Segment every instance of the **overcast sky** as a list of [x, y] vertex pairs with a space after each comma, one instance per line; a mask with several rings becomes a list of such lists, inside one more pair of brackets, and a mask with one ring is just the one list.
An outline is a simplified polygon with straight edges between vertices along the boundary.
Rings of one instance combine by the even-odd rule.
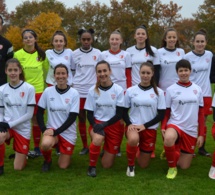
[[[200, 4], [201, 6], [204, 2], [204, 0], [172, 0], [173, 2], [178, 4], [179, 6], [183, 6], [181, 12], [182, 17], [185, 18], [190, 18], [192, 17], [192, 13], [196, 13]], [[5, 0], [6, 5], [9, 12], [14, 11], [16, 6], [25, 1], [23, 0]], [[72, 7], [75, 5], [80, 4], [81, 0], [57, 0], [64, 3], [66, 7]], [[107, 3], [105, 4], [110, 5], [109, 0], [97, 0], [98, 1], [102, 3]], [[169, 4], [170, 0], [161, 0], [162, 3]], [[92, 2], [95, 2], [96, 0], [92, 0]]]

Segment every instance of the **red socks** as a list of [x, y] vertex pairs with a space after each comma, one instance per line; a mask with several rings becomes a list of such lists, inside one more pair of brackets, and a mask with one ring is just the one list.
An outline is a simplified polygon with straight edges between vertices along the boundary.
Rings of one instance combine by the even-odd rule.
[[177, 162], [176, 159], [176, 152], [175, 145], [174, 145], [170, 147], [164, 146], [165, 150], [165, 152], [168, 164], [169, 167], [176, 167]]
[[41, 136], [41, 131], [39, 127], [40, 126], [33, 126], [33, 131], [32, 129], [34, 143], [34, 147], [39, 147]]
[[215, 167], [215, 151], [214, 151], [212, 159], [212, 166]]
[[0, 145], [0, 166], [3, 166], [4, 165], [4, 161], [5, 149], [5, 144], [4, 143]]
[[138, 147], [136, 146], [131, 146], [127, 143], [126, 147], [127, 157], [128, 162], [128, 166], [134, 166], [135, 164], [135, 160]]
[[95, 167], [97, 163], [100, 153], [101, 146], [96, 146], [92, 143], [91, 142], [89, 149], [90, 153], [89, 151], [90, 163], [89, 167], [90, 166], [94, 166]]
[[45, 160], [47, 163], [51, 162], [52, 158], [51, 157], [52, 153], [52, 149], [47, 151], [43, 151], [41, 148], [41, 151]]
[[78, 127], [79, 125], [79, 130], [82, 141], [82, 143], [84, 148], [88, 148], [87, 139], [86, 124], [87, 123], [83, 123], [79, 122]]

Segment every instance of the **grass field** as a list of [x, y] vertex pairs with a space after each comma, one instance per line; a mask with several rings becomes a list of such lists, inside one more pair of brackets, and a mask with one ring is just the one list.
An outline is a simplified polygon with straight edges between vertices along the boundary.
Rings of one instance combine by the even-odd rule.
[[[114, 166], [110, 169], [103, 169], [99, 160], [97, 168], [97, 177], [95, 178], [88, 177], [86, 174], [88, 165], [88, 156], [81, 156], [78, 154], [82, 147], [79, 136], [72, 160], [71, 166], [66, 170], [60, 170], [57, 165], [57, 156], [54, 150], [52, 155], [53, 159], [53, 163], [50, 172], [46, 173], [41, 172], [41, 166], [43, 161], [43, 157], [28, 160], [27, 167], [22, 171], [13, 171], [13, 160], [8, 159], [8, 155], [12, 153], [12, 146], [7, 147], [5, 162], [5, 171], [4, 175], [0, 176], [0, 195], [15, 194], [19, 195], [38, 194], [70, 194], [77, 195], [81, 194], [110, 195], [140, 195], [144, 194], [155, 195], [165, 194], [178, 195], [206, 194], [211, 195], [215, 194], [215, 181], [208, 178], [208, 172], [211, 165], [211, 158], [199, 156], [198, 153], [193, 160], [191, 167], [187, 170], [179, 170], [176, 179], [172, 180], [167, 180], [165, 176], [167, 171], [167, 163], [159, 158], [162, 148], [162, 144], [160, 132], [159, 132], [157, 137], [156, 154], [156, 158], [151, 160], [150, 166], [145, 169], [141, 169], [136, 163], [136, 168], [135, 170], [136, 176], [132, 178], [127, 177], [125, 173], [126, 172], [127, 164], [125, 146], [126, 141], [125, 137], [121, 148], [122, 152], [122, 157], [116, 157]], [[210, 132], [212, 122], [212, 118], [208, 117], [208, 137], [206, 145], [207, 150], [212, 153], [215, 147], [215, 145]]]

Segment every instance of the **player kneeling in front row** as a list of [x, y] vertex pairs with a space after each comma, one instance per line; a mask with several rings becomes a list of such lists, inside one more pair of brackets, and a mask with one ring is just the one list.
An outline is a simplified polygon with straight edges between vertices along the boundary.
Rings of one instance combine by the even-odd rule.
[[[68, 74], [68, 70], [66, 66], [62, 64], [58, 64], [54, 69], [54, 75], [57, 85], [46, 88], [41, 97], [38, 104], [37, 120], [43, 134], [41, 145], [41, 149], [43, 156], [45, 160], [42, 167], [42, 171], [45, 172], [49, 171], [52, 161], [51, 155], [53, 146], [54, 147], [57, 143], [59, 148], [60, 152], [58, 163], [59, 167], [63, 169], [67, 168], [70, 164], [71, 156], [73, 152], [77, 136], [76, 133], [76, 118], [79, 112], [79, 103], [80, 101], [78, 92], [74, 89], [67, 85]], [[47, 125], [45, 125], [43, 117], [45, 108], [48, 112], [48, 118]]]
[[183, 169], [189, 168], [193, 158], [193, 154], [196, 146], [201, 147], [203, 143], [204, 139], [204, 120], [203, 99], [202, 92], [201, 88], [197, 85], [190, 82], [189, 78], [191, 73], [191, 66], [188, 60], [179, 60], [176, 65], [176, 69], [179, 79], [179, 81], [167, 88], [166, 95], [166, 104], [167, 108], [164, 120], [162, 122], [162, 127], [161, 127], [164, 138], [164, 146], [167, 160], [169, 168], [168, 172], [166, 176], [169, 179], [174, 179], [177, 174], [177, 166]]
[[30, 138], [31, 132], [31, 123], [30, 121], [33, 115], [35, 103], [35, 91], [33, 86], [25, 82], [23, 72], [20, 63], [17, 59], [12, 58], [6, 62], [5, 71], [9, 79], [9, 83], [5, 84], [0, 87], [0, 175], [2, 175], [4, 171], [4, 162], [5, 148], [4, 141], [8, 144], [10, 143], [10, 139], [14, 137], [13, 148], [15, 151], [14, 170], [21, 170], [25, 167], [26, 163], [26, 159], [29, 149]]
[[116, 155], [120, 146], [124, 133], [121, 129], [120, 120], [122, 118], [122, 114], [124, 105], [124, 93], [122, 87], [112, 82], [110, 78], [111, 72], [110, 66], [108, 62], [104, 61], [99, 61], [96, 66], [97, 82], [95, 86], [90, 88], [86, 101], [85, 106], [86, 111], [87, 109], [87, 117], [91, 125], [89, 129], [92, 141], [90, 145], [90, 161], [87, 175], [95, 178], [96, 174], [96, 166], [98, 159], [100, 155], [100, 151], [103, 141], [104, 143], [104, 154], [102, 158], [102, 165], [105, 169], [111, 167], [114, 161]]

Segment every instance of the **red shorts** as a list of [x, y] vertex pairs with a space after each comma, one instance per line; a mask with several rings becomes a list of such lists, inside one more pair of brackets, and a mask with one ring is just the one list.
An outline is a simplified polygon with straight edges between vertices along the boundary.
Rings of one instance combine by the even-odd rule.
[[80, 110], [83, 110], [84, 108], [85, 103], [86, 99], [87, 98], [80, 98]]
[[178, 145], [180, 149], [180, 151], [187, 153], [193, 154], [194, 152], [197, 140], [197, 138], [191, 136], [186, 133], [180, 129], [176, 126], [172, 124], [170, 124], [166, 126], [168, 127], [166, 128], [174, 128], [177, 132], [179, 137], [176, 143], [176, 145]]
[[74, 145], [70, 143], [62, 137], [63, 136], [58, 135], [58, 142], [57, 144], [59, 148], [60, 153], [68, 155], [72, 155], [74, 150]]
[[203, 98], [204, 102], [204, 114], [205, 116], [210, 115], [213, 113], [212, 108], [212, 97], [205, 97]]
[[[123, 132], [121, 128], [122, 126], [120, 120], [115, 123], [109, 126], [105, 127], [104, 132], [105, 132], [104, 149], [106, 151], [112, 154], [117, 154], [123, 138], [124, 133], [124, 129]], [[89, 132], [94, 129], [92, 127], [90, 124], [89, 131]], [[95, 123], [101, 123], [101, 121], [94, 120], [97, 122]]]
[[9, 129], [10, 138], [9, 139], [5, 141], [7, 145], [9, 145], [12, 138], [14, 138], [13, 144], [13, 148], [16, 152], [27, 155], [29, 150], [30, 140], [25, 138], [21, 135], [16, 132], [15, 130], [11, 129]]
[[34, 115], [36, 115], [38, 109], [37, 105], [42, 94], [43, 93], [36, 93], [35, 95], [36, 105], [34, 109]]

